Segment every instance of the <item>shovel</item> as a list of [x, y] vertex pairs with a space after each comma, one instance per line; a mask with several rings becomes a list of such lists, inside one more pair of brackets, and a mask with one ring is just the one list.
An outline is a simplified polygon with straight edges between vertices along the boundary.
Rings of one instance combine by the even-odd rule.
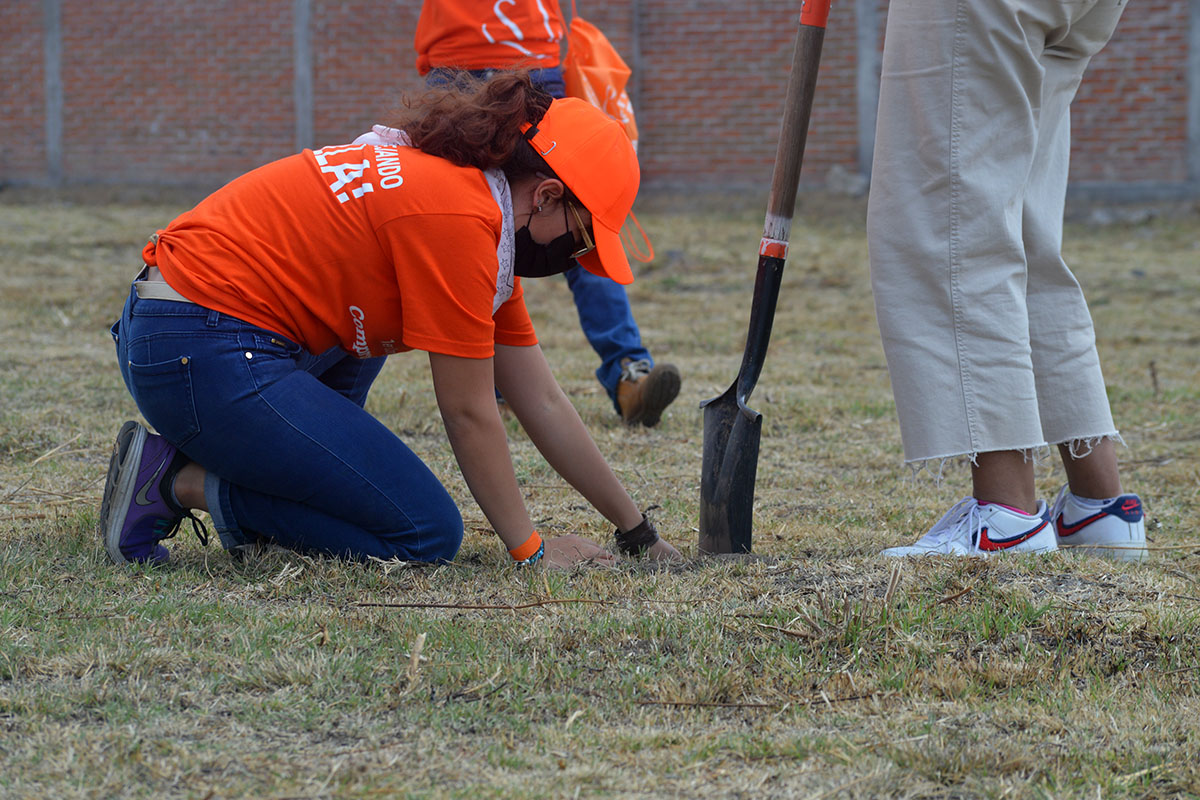
[[758, 380], [765, 359], [787, 253], [789, 237], [830, 0], [804, 0], [801, 11], [758, 262], [748, 333], [743, 358], [736, 380], [722, 395], [703, 402], [704, 426], [699, 545], [700, 552], [719, 554], [751, 552], [752, 513], [762, 416], [746, 404]]

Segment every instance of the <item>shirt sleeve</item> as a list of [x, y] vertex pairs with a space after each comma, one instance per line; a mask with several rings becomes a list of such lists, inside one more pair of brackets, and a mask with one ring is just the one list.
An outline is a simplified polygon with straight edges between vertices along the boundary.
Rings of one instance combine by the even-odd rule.
[[498, 234], [486, 220], [476, 216], [438, 213], [403, 216], [384, 223], [378, 230], [380, 244], [393, 262], [402, 308], [402, 341], [406, 347], [460, 357], [487, 358], [494, 356], [494, 343], [524, 344], [531, 338], [537, 342], [522, 299], [517, 293], [492, 317], [496, 291]]
[[500, 308], [494, 316], [495, 328], [495, 343], [510, 346], [532, 346], [538, 343], [537, 337], [526, 307], [520, 278], [514, 278], [515, 285], [512, 295]]

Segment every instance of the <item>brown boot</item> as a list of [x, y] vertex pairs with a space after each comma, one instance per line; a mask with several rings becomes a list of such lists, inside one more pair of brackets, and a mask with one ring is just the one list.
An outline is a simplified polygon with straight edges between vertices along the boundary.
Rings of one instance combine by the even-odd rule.
[[624, 423], [631, 425], [640, 424], [650, 428], [658, 423], [665, 408], [673, 402], [677, 396], [681, 385], [681, 378], [678, 368], [671, 364], [658, 364], [651, 368], [648, 360], [623, 359], [622, 364], [622, 374], [617, 389], [617, 398]]

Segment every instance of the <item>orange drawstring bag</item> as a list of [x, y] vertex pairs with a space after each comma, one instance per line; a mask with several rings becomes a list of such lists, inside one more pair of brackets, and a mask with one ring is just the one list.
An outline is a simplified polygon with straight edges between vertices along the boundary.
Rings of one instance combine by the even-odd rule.
[[[625, 87], [631, 75], [630, 69], [604, 34], [594, 25], [578, 16], [572, 0], [572, 17], [567, 36], [567, 51], [562, 64], [566, 95], [583, 99], [602, 110], [611, 117], [622, 124], [636, 152], [638, 144], [638, 132], [633, 107]], [[647, 262], [653, 260], [654, 250], [647, 235], [631, 212], [629, 217], [645, 245], [645, 251], [635, 242], [633, 234], [623, 229], [621, 235], [631, 255], [638, 261]]]
[[573, 14], [567, 37], [567, 50], [563, 65], [563, 75], [566, 93], [570, 96], [581, 98], [600, 108], [623, 125], [636, 151], [638, 135], [633, 108], [625, 87], [632, 72], [607, 38], [595, 25]]

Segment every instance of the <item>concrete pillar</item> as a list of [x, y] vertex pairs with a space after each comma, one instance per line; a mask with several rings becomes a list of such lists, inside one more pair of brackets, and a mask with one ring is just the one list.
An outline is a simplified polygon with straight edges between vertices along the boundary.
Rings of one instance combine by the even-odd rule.
[[1187, 155], [1188, 177], [1193, 184], [1200, 183], [1200, 0], [1189, 0], [1189, 22], [1187, 76]]
[[879, 34], [879, 13], [877, 0], [855, 0], [856, 52], [856, 103], [858, 124], [857, 165], [860, 174], [869, 178], [871, 171], [879, 92], [879, 75], [881, 55], [878, 48]]
[[47, 181], [52, 185], [60, 185], [63, 180], [63, 100], [62, 65], [61, 0], [43, 0], [43, 35], [46, 169]]
[[314, 146], [314, 104], [312, 34], [311, 28], [312, 6], [311, 0], [293, 0], [294, 101], [295, 111], [295, 147], [297, 151]]

